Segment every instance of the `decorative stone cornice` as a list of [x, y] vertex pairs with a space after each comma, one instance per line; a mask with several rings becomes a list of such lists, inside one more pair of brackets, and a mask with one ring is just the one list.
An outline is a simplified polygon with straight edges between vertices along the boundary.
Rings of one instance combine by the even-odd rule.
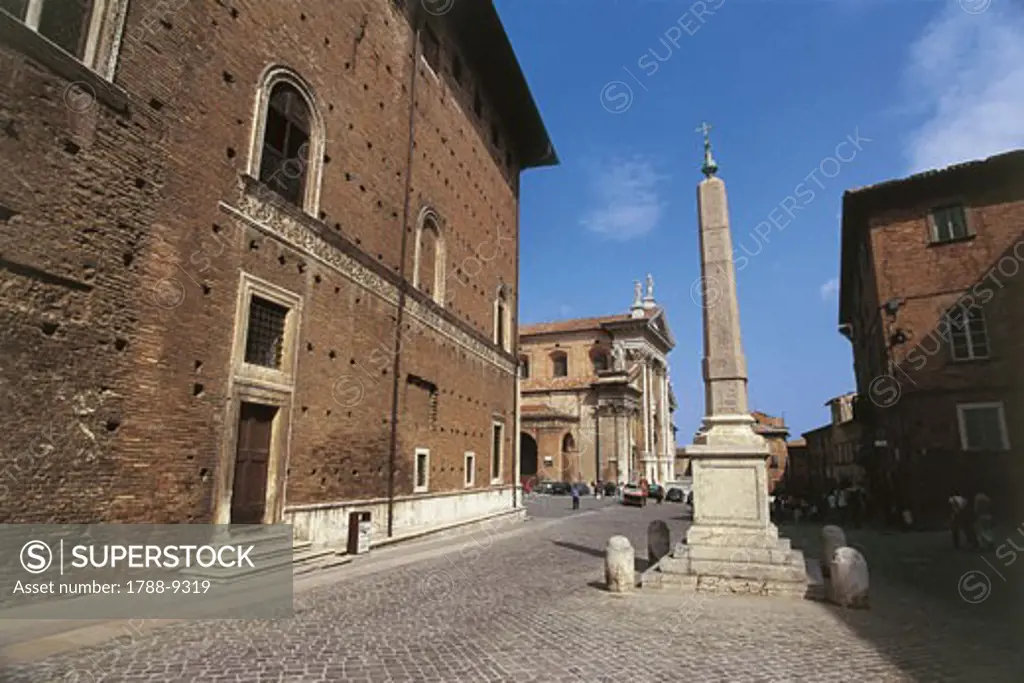
[[[360, 263], [357, 259], [329, 243], [297, 220], [257, 197], [242, 192], [237, 208], [221, 201], [219, 207], [223, 212], [253, 228], [287, 244], [310, 258], [333, 270], [360, 287], [397, 308], [399, 296], [398, 286]], [[509, 375], [516, 375], [516, 363], [463, 330], [427, 305], [412, 297], [407, 297], [405, 309], [409, 316]]]

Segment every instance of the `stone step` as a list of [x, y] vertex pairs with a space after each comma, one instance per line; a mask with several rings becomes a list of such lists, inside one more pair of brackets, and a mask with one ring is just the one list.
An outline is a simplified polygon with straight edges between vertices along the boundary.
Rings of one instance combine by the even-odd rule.
[[781, 547], [773, 549], [763, 548], [737, 548], [736, 547], [703, 546], [679, 546], [673, 554], [674, 558], [683, 559], [715, 561], [723, 563], [749, 563], [792, 566], [798, 568], [803, 568], [805, 563], [802, 553], [785, 547]]
[[750, 530], [734, 527], [719, 527], [693, 526], [687, 533], [686, 539], [679, 545], [691, 545], [742, 548], [758, 548], [787, 551], [791, 549], [790, 539], [778, 537], [777, 533], [767, 533], [757, 530]]
[[337, 550], [329, 548], [313, 549], [308, 542], [302, 542], [303, 544], [298, 550], [292, 549], [283, 550], [278, 548], [271, 549], [260, 555], [255, 554], [251, 555], [255, 567], [233, 568], [212, 567], [208, 568], [197, 567], [181, 571], [182, 575], [198, 579], [204, 579], [216, 583], [228, 583], [244, 578], [272, 572], [284, 572], [290, 564], [294, 575], [297, 568], [338, 554]]
[[806, 584], [806, 571], [803, 565], [747, 563], [734, 563], [715, 560], [686, 559], [673, 557], [666, 557], [657, 566], [664, 575], [687, 575], [701, 577], [713, 577], [799, 583]]

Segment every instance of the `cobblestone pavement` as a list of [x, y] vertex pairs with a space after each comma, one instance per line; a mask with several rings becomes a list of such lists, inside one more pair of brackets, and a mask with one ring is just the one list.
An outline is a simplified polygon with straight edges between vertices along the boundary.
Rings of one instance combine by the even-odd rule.
[[[524, 531], [454, 540], [447, 554], [369, 574], [339, 572], [339, 581], [298, 595], [295, 619], [278, 622], [207, 621], [179, 624], [129, 640], [0, 671], [0, 680], [11, 683], [65, 681], [289, 681], [446, 681], [730, 681], [1020, 681], [1024, 665], [1012, 624], [990, 620], [964, 602], [925, 601], [873, 575], [871, 610], [850, 612], [808, 601], [745, 597], [700, 597], [647, 592], [619, 598], [595, 587], [602, 578], [603, 546], [610, 535], [625, 533], [642, 555], [649, 521], [666, 518], [676, 540], [686, 527], [682, 506], [666, 504], [633, 509], [611, 504], [553, 519], [534, 519]], [[551, 501], [536, 501], [536, 517], [555, 515]]]

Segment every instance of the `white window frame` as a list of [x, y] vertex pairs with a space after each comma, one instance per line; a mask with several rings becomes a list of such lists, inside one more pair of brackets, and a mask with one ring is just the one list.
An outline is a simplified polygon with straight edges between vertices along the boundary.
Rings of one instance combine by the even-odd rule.
[[44, 3], [55, 0], [28, 0], [24, 21], [15, 17], [13, 19], [68, 56], [84, 65], [108, 81], [112, 80], [120, 49], [123, 44], [123, 33], [129, 0], [93, 0], [88, 25], [85, 29], [86, 35], [82, 57], [72, 54], [60, 48], [38, 31]]
[[[511, 333], [510, 329], [511, 325], [510, 304], [507, 288], [502, 284], [498, 289], [493, 304], [493, 323], [492, 338], [495, 344], [505, 351], [511, 351]], [[499, 315], [501, 318], [502, 325], [499, 325]], [[503, 333], [499, 339], [499, 330]]]
[[1000, 430], [1001, 450], [1006, 451], [1010, 450], [1009, 436], [1005, 418], [1005, 411], [1003, 402], [958, 403], [956, 407], [961, 446], [963, 451], [976, 451], [984, 449], [969, 446], [966, 425], [965, 412], [978, 409], [996, 409], [998, 414]]
[[415, 233], [413, 279], [412, 284], [415, 289], [420, 289], [420, 279], [422, 252], [422, 235], [425, 227], [428, 222], [433, 224], [436, 237], [434, 253], [434, 284], [431, 296], [437, 304], [444, 306], [446, 283], [445, 269], [446, 263], [446, 247], [443, 232], [442, 223], [438, 214], [432, 208], [428, 207], [422, 210], [418, 219]]
[[[963, 315], [964, 334], [966, 337], [967, 355], [958, 357], [956, 353], [956, 346], [953, 340], [955, 332], [953, 328], [952, 314], [956, 309], [949, 314], [950, 331], [949, 329], [950, 338], [949, 342], [951, 356], [954, 361], [968, 361], [989, 359], [991, 351], [991, 345], [987, 329], [987, 322], [982, 309], [976, 306], [959, 308]], [[984, 355], [975, 352], [972, 323], [970, 316], [972, 312], [976, 312], [978, 319], [973, 325], [980, 326], [980, 330], [984, 338], [986, 351]]]
[[289, 84], [303, 97], [310, 112], [309, 150], [303, 199], [300, 208], [307, 214], [315, 218], [319, 216], [326, 137], [326, 126], [313, 87], [297, 73], [285, 66], [273, 65], [266, 68], [260, 78], [254, 105], [252, 131], [247, 170], [248, 175], [258, 180], [262, 161], [263, 146], [270, 96], [275, 87], [282, 84]]
[[[505, 426], [504, 422], [497, 420], [492, 420], [491, 445], [491, 458], [489, 463], [490, 477], [492, 485], [502, 483], [502, 475], [504, 460], [504, 448]], [[498, 451], [496, 455], [494, 452], [494, 427], [500, 428], [500, 438], [498, 442]], [[498, 471], [496, 477], [494, 472], [495, 456], [497, 456]]]
[[465, 488], [472, 488], [475, 484], [475, 452], [469, 451], [464, 453], [464, 484]]
[[[413, 491], [416, 493], [424, 493], [429, 491], [430, 475], [430, 450], [426, 448], [417, 448], [414, 453], [413, 468]], [[418, 485], [419, 477], [419, 463], [421, 455], [426, 455], [423, 475], [424, 484], [422, 486]]]

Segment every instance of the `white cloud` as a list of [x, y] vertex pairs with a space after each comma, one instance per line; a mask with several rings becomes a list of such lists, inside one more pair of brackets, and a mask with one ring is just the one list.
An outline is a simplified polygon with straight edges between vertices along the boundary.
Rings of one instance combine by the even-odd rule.
[[959, 2], [949, 2], [911, 45], [905, 73], [910, 100], [926, 106], [925, 119], [907, 138], [904, 151], [911, 173], [984, 157], [1024, 146], [1024, 11], [1013, 3], [996, 0], [983, 12], [975, 14], [966, 13]]
[[665, 178], [656, 173], [651, 163], [640, 159], [635, 159], [628, 161], [603, 164], [592, 180], [592, 190], [597, 204], [580, 221], [589, 230], [607, 238], [624, 241], [645, 235], [653, 230], [661, 219], [665, 206], [657, 192], [657, 184]]
[[839, 278], [833, 278], [820, 285], [820, 295], [823, 301], [828, 301], [834, 299], [838, 294], [840, 281]]

